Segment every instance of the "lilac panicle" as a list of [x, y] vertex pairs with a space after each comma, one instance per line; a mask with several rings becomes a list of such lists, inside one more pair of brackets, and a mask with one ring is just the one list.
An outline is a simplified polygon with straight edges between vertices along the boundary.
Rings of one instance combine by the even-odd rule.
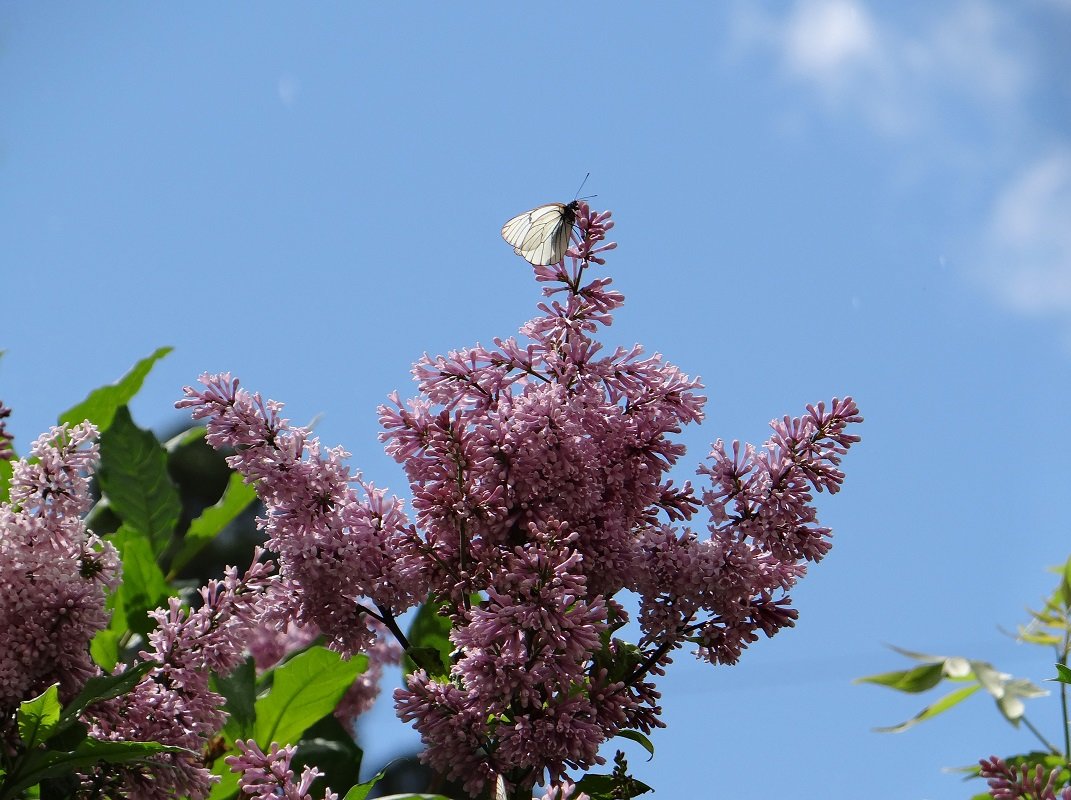
[[[340, 450], [323, 451], [317, 441], [279, 417], [280, 405], [243, 391], [228, 375], [209, 375], [179, 403], [207, 421], [210, 444], [237, 448], [229, 463], [255, 483], [269, 513], [264, 521], [297, 624], [316, 627], [344, 654], [369, 648], [375, 638], [370, 620], [380, 619], [398, 636], [392, 617], [429, 595], [450, 622], [454, 653], [443, 676], [417, 670], [395, 694], [397, 713], [422, 734], [425, 762], [477, 795], [501, 777], [520, 790], [548, 782], [548, 798], [572, 797], [568, 773], [602, 763], [599, 746], [625, 729], [648, 732], [662, 725], [656, 684], [675, 649], [696, 642], [700, 658], [732, 664], [752, 641], [795, 623], [788, 592], [812, 562], [828, 551], [830, 531], [817, 525], [812, 493], [838, 491], [842, 482], [840, 459], [857, 438], [845, 429], [862, 419], [850, 398], [808, 408], [805, 416], [773, 422], [773, 435], [763, 448], [716, 443], [709, 463], [698, 471], [711, 488], [673, 483], [668, 474], [686, 452], [675, 438], [685, 425], [703, 420], [702, 385], [657, 354], [647, 356], [641, 346], [605, 350], [595, 338], [625, 301], [607, 278], [590, 275], [614, 244], [605, 242], [612, 216], [579, 204], [573, 245], [561, 264], [533, 267], [545, 299], [517, 336], [421, 359], [412, 369], [420, 396], [404, 402], [396, 392], [380, 410], [384, 448], [405, 470], [412, 494], [413, 523], [403, 515], [399, 502], [370, 487], [358, 498]], [[614, 596], [623, 589], [639, 594], [642, 639], [632, 646], [612, 636], [629, 618]], [[705, 508], [710, 518], [701, 532], [686, 526]]]
[[208, 795], [216, 779], [202, 761], [199, 754], [226, 721], [222, 697], [209, 689], [210, 670], [226, 676], [242, 661], [248, 640], [257, 626], [272, 583], [272, 562], [262, 562], [259, 547], [250, 566], [240, 578], [235, 567], [227, 567], [223, 580], [212, 580], [200, 590], [202, 605], [196, 610], [184, 609], [178, 598], [171, 598], [168, 608], [150, 612], [158, 627], [147, 637], [151, 649], [140, 653], [140, 658], [156, 665], [128, 694], [92, 705], [88, 712], [91, 734], [100, 739], [123, 741], [153, 741], [188, 749], [198, 756], [171, 754], [157, 756], [153, 761], [135, 766], [113, 765], [84, 774], [85, 786], [106, 787], [120, 796], [156, 800], [185, 796], [200, 800]]
[[1027, 764], [1010, 765], [1003, 759], [993, 755], [990, 759], [980, 759], [980, 776], [987, 779], [990, 795], [996, 800], [1071, 800], [1071, 786], [1060, 786], [1060, 768], [1055, 768], [1047, 773], [1041, 764], [1031, 765]]
[[[206, 419], [208, 444], [238, 450], [227, 462], [255, 485], [268, 514], [260, 523], [269, 536], [267, 546], [278, 555], [282, 585], [278, 596], [290, 599], [278, 608], [275, 622], [280, 628], [292, 620], [300, 625], [313, 625], [326, 635], [331, 646], [347, 656], [363, 651], [374, 643], [376, 634], [369, 624], [373, 612], [365, 602], [385, 613], [398, 613], [423, 598], [422, 558], [413, 543], [414, 535], [399, 500], [351, 475], [343, 460], [349, 455], [340, 448], [323, 450], [318, 440], [279, 416], [282, 405], [248, 393], [229, 374], [200, 376], [204, 389], [185, 388], [186, 397], [176, 406], [191, 408], [195, 419]], [[363, 489], [360, 497], [354, 488], [356, 482]]]
[[[306, 766], [297, 782], [290, 764], [296, 749], [293, 745], [282, 747], [273, 742], [266, 755], [253, 740], [237, 740], [236, 745], [240, 754], [225, 759], [233, 772], [240, 774], [239, 784], [243, 797], [252, 800], [314, 800], [309, 791], [314, 780], [322, 774], [317, 768]], [[338, 795], [327, 789], [322, 800], [337, 800]]]
[[[380, 411], [386, 449], [405, 469], [413, 494], [415, 521], [434, 557], [428, 571], [433, 595], [450, 599], [456, 657], [447, 683], [418, 672], [395, 695], [399, 713], [422, 733], [426, 762], [476, 793], [497, 773], [522, 786], [541, 779], [560, 786], [568, 770], [599, 764], [598, 746], [621, 730], [659, 727], [658, 695], [648, 677], [661, 675], [670, 653], [686, 640], [699, 641], [699, 656], [731, 664], [759, 632], [771, 635], [795, 620], [786, 592], [804, 572], [801, 561], [821, 559], [829, 531], [814, 524], [811, 489], [837, 491], [844, 476], [836, 469], [846, 448], [858, 438], [844, 433], [845, 425], [861, 420], [851, 399], [810, 408], [804, 417], [774, 423], [774, 436], [763, 453], [750, 449], [740, 468], [755, 475], [746, 491], [720, 485], [721, 473], [733, 471], [714, 455], [715, 466], [699, 471], [714, 478], [715, 488], [698, 497], [689, 482], [677, 487], [666, 476], [685, 451], [673, 438], [687, 424], [703, 420], [702, 386], [657, 355], [645, 356], [641, 346], [605, 353], [594, 337], [624, 302], [609, 280], [588, 273], [610, 247], [602, 242], [613, 223], [608, 212], [594, 213], [583, 203], [576, 217], [579, 236], [565, 263], [533, 267], [546, 300], [516, 338], [421, 359], [413, 370], [421, 395], [403, 404], [396, 394]], [[617, 640], [600, 641], [608, 626], [609, 598], [623, 588], [640, 594], [641, 651], [634, 657]], [[712, 514], [706, 537], [673, 525], [692, 519], [703, 505]], [[743, 513], [725, 506], [739, 499], [748, 503]], [[473, 592], [486, 598], [475, 608], [466, 601]]]
[[843, 454], [860, 438], [845, 432], [847, 425], [863, 421], [852, 398], [834, 399], [828, 410], [824, 403], [808, 407], [806, 416], [772, 421], [773, 435], [762, 450], [734, 441], [731, 456], [721, 440], [714, 444], [709, 463], [697, 471], [710, 478], [712, 485], [701, 497], [710, 514], [709, 539], [703, 540], [689, 530], [679, 533], [668, 525], [644, 531], [645, 567], [636, 586], [643, 598], [640, 620], [648, 642], [664, 642], [687, 635], [697, 636], [701, 643], [698, 654], [714, 663], [735, 663], [746, 646], [757, 639], [760, 632], [768, 636], [793, 625], [797, 615], [785, 594], [805, 572], [804, 561], [820, 561], [829, 549], [830, 529], [818, 526], [811, 490], [837, 492], [845, 478], [839, 467]]
[[96, 430], [89, 422], [70, 427], [54, 427], [34, 442], [29, 458], [14, 462], [9, 501], [0, 505], [0, 642], [0, 713], [8, 720], [15, 706], [58, 680], [62, 699], [70, 699], [97, 670], [90, 658], [88, 646], [93, 636], [108, 624], [109, 615], [105, 607], [106, 589], [116, 585], [121, 567], [114, 547], [87, 531], [81, 516], [90, 507], [89, 476], [97, 460]]

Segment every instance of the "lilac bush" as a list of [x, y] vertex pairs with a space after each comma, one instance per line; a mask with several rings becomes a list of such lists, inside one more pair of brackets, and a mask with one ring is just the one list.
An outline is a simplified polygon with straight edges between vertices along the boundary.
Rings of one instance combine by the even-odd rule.
[[[97, 460], [96, 429], [88, 423], [72, 427], [55, 427], [32, 443], [31, 458], [14, 462], [9, 501], [0, 505], [0, 666], [0, 719], [7, 720], [19, 701], [35, 695], [53, 683], [58, 683], [61, 697], [69, 700], [96, 671], [89, 652], [89, 643], [96, 632], [107, 625], [106, 591], [119, 580], [119, 564], [115, 548], [87, 530], [81, 515], [90, 507], [89, 476]], [[14, 732], [9, 723], [3, 727], [3, 738], [9, 741]]]
[[[606, 277], [590, 277], [614, 245], [605, 241], [612, 217], [581, 204], [576, 219], [579, 236], [565, 263], [533, 268], [546, 298], [520, 335], [420, 360], [413, 369], [419, 396], [404, 403], [396, 393], [379, 411], [386, 451], [402, 465], [409, 480], [413, 515], [407, 517], [401, 501], [348, 470], [342, 449], [330, 449], [280, 416], [282, 405], [246, 391], [229, 374], [207, 375], [178, 404], [206, 423], [210, 445], [236, 450], [227, 462], [255, 485], [267, 512], [260, 522], [280, 568], [259, 622], [283, 633], [293, 625], [317, 631], [344, 656], [369, 651], [387, 630], [420, 666], [394, 694], [398, 715], [421, 732], [425, 762], [474, 796], [503, 779], [513, 797], [527, 797], [534, 784], [549, 784], [548, 796], [571, 796], [573, 775], [603, 763], [600, 745], [623, 732], [649, 733], [662, 725], [656, 682], [681, 646], [714, 664], [733, 664], [760, 633], [770, 637], [797, 619], [788, 591], [829, 549], [830, 530], [817, 524], [813, 494], [841, 489], [841, 458], [858, 437], [846, 429], [862, 419], [851, 398], [809, 406], [802, 416], [774, 421], [772, 438], [761, 448], [718, 440], [698, 473], [705, 485], [676, 484], [667, 475], [685, 453], [675, 436], [703, 417], [702, 386], [671, 363], [638, 347], [605, 351], [596, 338], [624, 301]], [[449, 627], [450, 645], [434, 659], [410, 646], [397, 616], [427, 600]], [[621, 593], [638, 596], [640, 639], [632, 644], [614, 636], [628, 621]], [[263, 771], [283, 757], [246, 748], [235, 765]]]

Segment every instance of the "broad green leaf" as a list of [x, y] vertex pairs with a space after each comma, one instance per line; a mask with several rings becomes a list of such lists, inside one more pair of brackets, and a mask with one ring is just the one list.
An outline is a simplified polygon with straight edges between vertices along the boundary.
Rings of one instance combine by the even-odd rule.
[[618, 781], [612, 774], [587, 773], [576, 784], [576, 791], [586, 794], [594, 800], [611, 800], [616, 793]]
[[58, 697], [58, 683], [51, 686], [35, 698], [21, 702], [17, 714], [17, 723], [20, 736], [27, 750], [32, 749], [49, 738], [56, 728], [60, 720], [61, 706]]
[[146, 661], [127, 668], [125, 672], [106, 676], [96, 676], [87, 680], [81, 691], [62, 711], [61, 725], [78, 717], [92, 703], [116, 697], [129, 692], [150, 671], [158, 665], [154, 662]]
[[237, 797], [239, 789], [239, 774], [232, 772], [230, 768], [225, 762], [224, 758], [220, 758], [213, 765], [212, 773], [221, 779], [212, 786], [208, 800], [227, 800]]
[[946, 695], [933, 704], [925, 708], [912, 718], [895, 726], [874, 728], [875, 732], [892, 733], [898, 733], [908, 729], [919, 723], [932, 718], [948, 710], [979, 690], [981, 686], [977, 684], [973, 684], [954, 691]]
[[381, 770], [368, 781], [353, 786], [344, 796], [343, 800], [366, 800], [367, 796], [374, 787], [386, 776], [386, 770]]
[[212, 688], [225, 698], [224, 709], [228, 715], [226, 730], [231, 739], [247, 739], [252, 736], [255, 719], [256, 685], [256, 674], [255, 665], [252, 658], [248, 658], [229, 675], [225, 676], [213, 675]]
[[82, 719], [63, 722], [57, 730], [47, 741], [48, 749], [69, 752], [74, 750], [88, 737], [89, 731], [88, 726]]
[[655, 751], [653, 743], [642, 732], [633, 730], [622, 730], [617, 733], [618, 737], [629, 739], [640, 744], [649, 754], [648, 762], [654, 755]]
[[934, 663], [908, 670], [891, 672], [862, 677], [855, 679], [854, 683], [871, 683], [908, 693], [916, 693], [928, 690], [940, 683], [944, 676], [944, 663]]
[[94, 663], [109, 673], [119, 661], [119, 643], [123, 634], [110, 628], [97, 631], [90, 643], [90, 652]]
[[342, 696], [357, 676], [367, 668], [367, 656], [360, 655], [344, 661], [338, 654], [319, 646], [314, 646], [275, 669], [270, 693], [256, 702], [255, 742], [262, 748], [268, 747], [272, 741], [282, 744], [296, 743], [303, 732], [328, 713], [334, 710]]
[[0, 502], [8, 502], [10, 495], [10, 483], [13, 472], [12, 461], [5, 459], [0, 459]]
[[433, 678], [443, 677], [448, 673], [453, 646], [449, 638], [451, 623], [448, 617], [439, 614], [440, 604], [430, 598], [420, 608], [411, 625], [407, 635], [410, 646], [405, 653], [403, 661], [404, 674], [408, 674], [419, 668], [424, 669]]
[[44, 779], [62, 776], [78, 770], [82, 770], [101, 762], [116, 763], [146, 762], [154, 755], [162, 753], [185, 753], [195, 758], [199, 755], [183, 748], [163, 745], [155, 742], [105, 741], [87, 738], [73, 751], [38, 750], [30, 753], [26, 758], [19, 772], [19, 780], [11, 786], [5, 784], [2, 788], [5, 796], [14, 797], [20, 792], [39, 783]]
[[122, 580], [117, 590], [116, 608], [124, 613], [126, 627], [133, 632], [144, 635], [154, 629], [156, 623], [148, 616], [148, 612], [165, 605], [172, 591], [157, 563], [149, 542], [145, 535], [129, 527], [124, 523], [120, 529], [107, 537], [122, 556]]
[[316, 786], [346, 787], [358, 784], [363, 753], [354, 740], [352, 735], [333, 714], [329, 713], [302, 734], [292, 765], [295, 774], [301, 774], [306, 765], [320, 769], [321, 777], [317, 779]]
[[[417, 794], [396, 794], [379, 798], [377, 800], [451, 800], [450, 798], [437, 794], [428, 794], [421, 793]], [[348, 793], [343, 800], [350, 800]]]
[[108, 498], [112, 511], [120, 517], [125, 525], [149, 537], [154, 556], [160, 556], [174, 532], [181, 510], [179, 495], [167, 472], [167, 453], [150, 431], [140, 429], [133, 422], [127, 409], [122, 407], [116, 411], [112, 425], [100, 438], [101, 461], [99, 475], [102, 491]]
[[1071, 684], [1071, 669], [1067, 665], [1060, 663], [1056, 663], [1057, 678], [1047, 679], [1064, 683]]
[[161, 347], [151, 355], [137, 362], [132, 369], [116, 383], [101, 387], [90, 393], [85, 400], [60, 415], [58, 422], [76, 424], [88, 419], [102, 433], [110, 427], [118, 409], [128, 403], [140, 389], [145, 378], [155, 363], [172, 351], [172, 347]]
[[182, 538], [181, 546], [171, 562], [169, 569], [172, 574], [178, 573], [188, 562], [256, 499], [256, 491], [254, 486], [244, 483], [241, 474], [232, 473], [227, 486], [220, 500], [214, 505], [204, 509], [200, 516], [193, 520]]

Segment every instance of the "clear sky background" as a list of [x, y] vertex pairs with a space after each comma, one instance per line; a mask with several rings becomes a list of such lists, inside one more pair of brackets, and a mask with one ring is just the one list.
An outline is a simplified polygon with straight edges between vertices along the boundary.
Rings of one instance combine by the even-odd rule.
[[[1071, 4], [1054, 0], [879, 3], [817, 0], [797, 3], [587, 4], [189, 4], [4, 2], [0, 7], [0, 292], [5, 310], [0, 385], [20, 451], [62, 411], [163, 343], [177, 349], [154, 370], [133, 409], [138, 423], [164, 431], [183, 419], [171, 405], [200, 372], [229, 370], [304, 423], [322, 414], [316, 430], [327, 444], [344, 444], [366, 476], [406, 496], [403, 475], [378, 445], [376, 407], [393, 388], [412, 396], [409, 367], [417, 357], [513, 334], [541, 299], [529, 269], [498, 236], [504, 220], [540, 202], [570, 199], [587, 171], [593, 207], [614, 210], [618, 247], [606, 267], [627, 300], [606, 340], [661, 352], [707, 385], [708, 421], [687, 433], [686, 479], [716, 438], [764, 441], [768, 420], [833, 396], [854, 395], [866, 418], [842, 494], [820, 497], [821, 519], [835, 529], [835, 548], [795, 591], [799, 626], [755, 645], [735, 668], [713, 668], [681, 654], [663, 684], [666, 730], [656, 733], [654, 760], [624, 741], [634, 771], [663, 797], [962, 798], [983, 789], [940, 770], [1035, 747], [1028, 733], [1011, 729], [981, 695], [940, 719], [895, 737], [870, 731], [911, 717], [926, 702], [850, 680], [907, 665], [883, 644], [984, 659], [1038, 682], [1054, 672], [1047, 652], [1016, 644], [997, 628], [1012, 629], [1054, 584], [1045, 570], [1071, 553], [1067, 512], [1071, 461]], [[414, 742], [416, 736], [381, 707], [361, 729], [370, 768]], [[1058, 739], [1059, 706], [1051, 698], [1033, 701], [1029, 717]]]

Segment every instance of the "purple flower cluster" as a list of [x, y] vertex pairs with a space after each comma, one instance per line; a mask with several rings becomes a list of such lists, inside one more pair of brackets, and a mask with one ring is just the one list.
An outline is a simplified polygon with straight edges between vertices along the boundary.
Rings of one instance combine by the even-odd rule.
[[[241, 755], [227, 757], [225, 761], [233, 771], [242, 775], [239, 783], [243, 798], [251, 800], [314, 800], [309, 793], [312, 783], [322, 773], [315, 768], [306, 766], [297, 784], [294, 784], [294, 774], [290, 764], [296, 750], [294, 746], [281, 747], [274, 742], [266, 755], [253, 740], [245, 741], [239, 740], [235, 743]], [[337, 794], [327, 789], [322, 800], [337, 800]]]
[[1047, 773], [1042, 765], [1009, 765], [1001, 758], [993, 756], [989, 759], [980, 759], [980, 776], [987, 779], [990, 795], [997, 800], [1071, 800], [1071, 787], [1061, 787], [1059, 777], [1062, 770], [1056, 767]]
[[[329, 644], [346, 656], [365, 651], [377, 640], [370, 620], [402, 611], [424, 597], [422, 571], [425, 560], [417, 548], [418, 541], [397, 499], [351, 475], [343, 461], [349, 454], [339, 448], [323, 451], [318, 440], [279, 416], [282, 405], [239, 389], [238, 381], [225, 374], [201, 376], [205, 390], [185, 389], [186, 397], [176, 405], [192, 409], [194, 419], [207, 419], [207, 440], [213, 447], [233, 447], [239, 451], [227, 459], [230, 466], [254, 482], [269, 515], [259, 522], [268, 535], [267, 546], [278, 556], [281, 582], [276, 591], [275, 615], [270, 620], [281, 630], [291, 623], [314, 627], [328, 637]], [[353, 487], [356, 482], [363, 490], [360, 497]]]
[[[653, 677], [661, 675], [674, 650], [691, 641], [711, 663], [733, 663], [760, 632], [770, 636], [796, 619], [786, 591], [829, 549], [829, 530], [817, 525], [812, 492], [839, 490], [841, 457], [857, 438], [845, 428], [862, 420], [851, 398], [808, 408], [806, 416], [777, 421], [764, 448], [716, 443], [708, 465], [698, 470], [712, 485], [698, 496], [689, 481], [678, 487], [667, 475], [685, 451], [673, 437], [703, 417], [702, 385], [656, 354], [648, 357], [640, 346], [604, 352], [595, 335], [625, 301], [606, 278], [591, 278], [588, 272], [613, 245], [604, 241], [614, 222], [581, 203], [576, 220], [579, 235], [565, 263], [533, 268], [546, 299], [516, 337], [420, 360], [413, 369], [420, 396], [403, 404], [396, 393], [380, 411], [385, 448], [405, 469], [412, 493], [413, 524], [403, 515], [400, 502], [367, 485], [358, 497], [340, 450], [322, 450], [318, 441], [279, 417], [280, 405], [243, 391], [229, 375], [202, 375], [203, 390], [187, 389], [182, 405], [207, 422], [210, 444], [237, 448], [229, 463], [255, 483], [269, 513], [264, 521], [289, 600], [274, 614], [281, 631], [288, 613], [302, 626], [315, 626], [344, 654], [367, 650], [376, 637], [370, 621], [380, 620], [404, 643], [393, 616], [430, 596], [450, 620], [454, 653], [443, 675], [417, 670], [395, 694], [398, 714], [421, 732], [428, 764], [476, 795], [501, 776], [518, 793], [544, 781], [565, 798], [568, 771], [600, 765], [599, 745], [626, 729], [648, 732], [662, 724]], [[612, 636], [629, 618], [614, 596], [623, 589], [639, 595], [642, 640], [632, 646]], [[703, 536], [684, 526], [703, 508], [711, 515]]]
[[812, 490], [838, 492], [845, 475], [838, 469], [843, 455], [860, 437], [844, 432], [849, 424], [862, 421], [854, 401], [834, 399], [828, 411], [824, 403], [808, 407], [806, 416], [772, 422], [773, 435], [762, 450], [733, 441], [731, 457], [719, 439], [710, 454], [710, 464], [701, 466], [697, 472], [710, 478], [712, 486], [702, 493], [702, 503], [710, 513], [709, 539], [701, 539], [689, 529], [681, 533], [669, 526], [651, 526], [641, 534], [642, 567], [634, 587], [643, 597], [640, 620], [646, 642], [663, 646], [687, 636], [699, 638], [699, 655], [713, 663], [735, 664], [746, 646], [757, 639], [759, 631], [770, 637], [781, 628], [793, 625], [797, 615], [785, 594], [805, 572], [804, 561], [820, 561], [830, 548], [830, 529], [817, 525]]
[[32, 444], [31, 458], [14, 462], [9, 502], [0, 505], [0, 643], [0, 718], [11, 720], [14, 706], [59, 681], [62, 700], [70, 699], [97, 670], [90, 658], [88, 644], [96, 632], [107, 626], [106, 590], [118, 582], [120, 563], [114, 548], [86, 530], [81, 515], [90, 507], [89, 475], [97, 459], [96, 429], [87, 422], [73, 427], [54, 427]]
[[[150, 612], [159, 626], [148, 636], [151, 650], [140, 652], [141, 659], [158, 664], [128, 694], [93, 705], [89, 710], [91, 734], [100, 739], [128, 741], [152, 741], [185, 748], [198, 755], [226, 721], [222, 697], [209, 689], [210, 670], [222, 675], [229, 674], [243, 658], [246, 642], [256, 626], [271, 583], [272, 562], [260, 562], [259, 548], [250, 567], [241, 578], [234, 567], [228, 567], [221, 581], [212, 580], [200, 590], [202, 605], [195, 610], [184, 610], [179, 598], [171, 598], [169, 608]], [[179, 796], [207, 798], [215, 778], [199, 758], [179, 754], [159, 755], [152, 765], [124, 766], [113, 765], [85, 774], [84, 783], [99, 790], [105, 786], [123, 796], [163, 800]]]

